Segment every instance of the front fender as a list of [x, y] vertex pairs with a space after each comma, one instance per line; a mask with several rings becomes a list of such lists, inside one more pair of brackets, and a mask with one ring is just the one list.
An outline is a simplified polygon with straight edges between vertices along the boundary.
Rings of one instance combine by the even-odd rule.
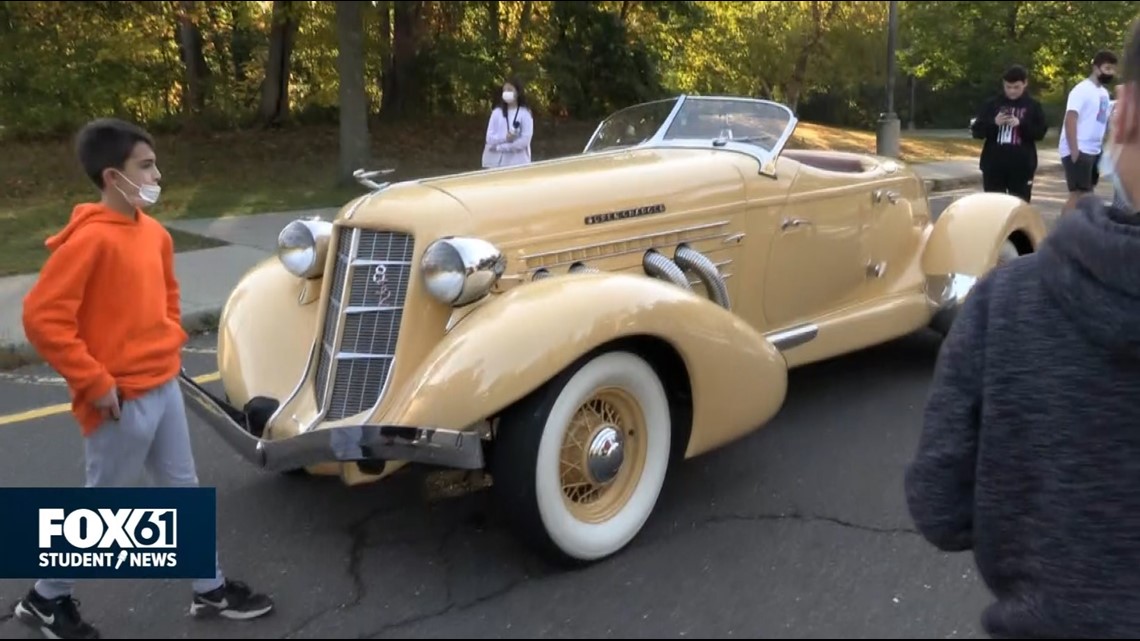
[[314, 303], [320, 294], [321, 280], [303, 280], [287, 272], [276, 257], [270, 257], [259, 263], [244, 275], [230, 294], [219, 320], [217, 343], [217, 361], [224, 389], [232, 404], [240, 408], [253, 397], [262, 396], [278, 399], [288, 398], [297, 385], [300, 374], [305, 371], [315, 334], [320, 305]]
[[1004, 194], [983, 192], [962, 197], [947, 207], [937, 220], [928, 238], [922, 257], [922, 269], [927, 276], [941, 277], [955, 274], [979, 278], [993, 268], [997, 261], [1002, 244], [1011, 237], [1023, 253], [1035, 250], [1045, 238], [1047, 230], [1041, 215], [1035, 207], [1015, 196]]
[[584, 355], [619, 338], [639, 336], [654, 336], [674, 348], [687, 370], [693, 405], [692, 429], [686, 456], [694, 456], [735, 439], [767, 422], [781, 407], [786, 394], [787, 370], [781, 354], [760, 332], [717, 304], [665, 282], [645, 276], [605, 273], [568, 275], [544, 279], [515, 288], [484, 303], [453, 328], [386, 405], [388, 409], [375, 419], [378, 423], [462, 429], [493, 416], [525, 396]]

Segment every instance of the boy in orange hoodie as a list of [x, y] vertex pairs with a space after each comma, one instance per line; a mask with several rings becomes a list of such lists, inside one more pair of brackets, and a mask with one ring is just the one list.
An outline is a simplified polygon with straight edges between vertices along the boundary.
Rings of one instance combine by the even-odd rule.
[[[181, 350], [187, 337], [181, 325], [179, 285], [175, 277], [172, 238], [163, 226], [140, 209], [157, 203], [160, 191], [153, 139], [139, 127], [116, 119], [100, 119], [87, 124], [77, 136], [77, 158], [102, 195], [100, 202], [77, 204], [66, 227], [45, 242], [51, 253], [23, 305], [24, 332], [39, 354], [66, 380], [72, 397], [72, 408], [84, 438], [87, 487], [131, 486], [146, 469], [160, 486], [198, 486], [183, 397], [176, 377], [181, 370]], [[73, 580], [40, 580], [15, 607], [15, 616], [51, 638], [99, 639], [99, 633], [81, 618], [72, 596]], [[269, 597], [252, 593], [243, 583], [226, 579], [218, 565], [214, 579], [194, 581], [191, 614], [247, 619], [264, 615], [274, 607]]]

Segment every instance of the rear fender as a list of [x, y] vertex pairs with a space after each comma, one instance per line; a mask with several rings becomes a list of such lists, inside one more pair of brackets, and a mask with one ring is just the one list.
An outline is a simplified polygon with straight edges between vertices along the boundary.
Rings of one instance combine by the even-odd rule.
[[922, 258], [922, 267], [927, 276], [958, 274], [979, 278], [996, 265], [1001, 247], [1006, 240], [1012, 240], [1022, 254], [1034, 252], [1045, 238], [1047, 230], [1041, 215], [1035, 207], [1015, 196], [995, 193], [977, 193], [955, 200], [938, 218], [928, 238]]
[[944, 334], [948, 331], [962, 304], [976, 282], [996, 266], [1007, 241], [1013, 244], [1020, 256], [1034, 252], [1045, 239], [1047, 229], [1038, 210], [1016, 196], [996, 193], [978, 193], [961, 198], [953, 203], [940, 215], [928, 237], [922, 257], [922, 266], [925, 277], [926, 294], [933, 312], [929, 326]]
[[463, 429], [495, 415], [532, 392], [585, 355], [623, 338], [649, 337], [673, 350], [683, 369], [692, 400], [691, 432], [685, 456], [694, 456], [735, 439], [761, 426], [779, 411], [786, 394], [787, 372], [785, 361], [770, 341], [735, 315], [709, 300], [652, 277], [609, 273], [582, 273], [543, 279], [513, 289], [486, 302], [462, 319], [432, 352], [405, 385], [395, 391], [387, 410], [375, 418], [378, 423]]

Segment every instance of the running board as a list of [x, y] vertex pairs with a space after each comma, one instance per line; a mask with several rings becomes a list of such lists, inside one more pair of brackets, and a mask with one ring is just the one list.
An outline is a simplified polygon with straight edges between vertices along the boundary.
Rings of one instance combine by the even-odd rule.
[[818, 334], [818, 326], [813, 324], [801, 324], [788, 329], [764, 335], [779, 351], [784, 352], [807, 343], [816, 338]]

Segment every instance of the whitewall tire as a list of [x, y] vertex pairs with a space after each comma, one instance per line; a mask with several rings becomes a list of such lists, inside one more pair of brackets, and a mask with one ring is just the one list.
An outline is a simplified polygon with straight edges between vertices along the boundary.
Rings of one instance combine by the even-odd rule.
[[630, 352], [614, 351], [595, 356], [579, 366], [568, 369], [506, 412], [499, 426], [492, 466], [493, 487], [502, 507], [522, 538], [556, 562], [579, 564], [601, 560], [623, 549], [638, 535], [655, 508], [669, 467], [673, 433], [668, 394], [654, 369], [642, 358]]

